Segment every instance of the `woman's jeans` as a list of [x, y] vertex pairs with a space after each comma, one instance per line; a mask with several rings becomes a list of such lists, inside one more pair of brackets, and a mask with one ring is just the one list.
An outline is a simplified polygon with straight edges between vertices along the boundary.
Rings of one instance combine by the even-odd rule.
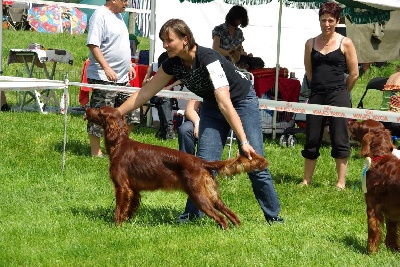
[[[203, 101], [200, 117], [199, 139], [197, 156], [208, 161], [217, 160], [221, 160], [223, 150], [231, 128], [216, 104], [208, 101]], [[241, 120], [248, 141], [257, 153], [264, 156], [264, 147], [258, 98], [252, 86], [246, 98], [233, 104]], [[248, 174], [251, 181], [254, 194], [267, 220], [277, 217], [280, 211], [280, 203], [268, 168], [261, 171], [255, 171]], [[196, 208], [192, 202], [188, 198], [184, 214], [191, 216], [200, 216], [204, 215]]]
[[196, 142], [196, 139], [194, 135], [194, 125], [192, 121], [188, 120], [187, 120], [181, 124], [178, 129], [178, 138], [179, 150], [189, 154], [195, 155]]

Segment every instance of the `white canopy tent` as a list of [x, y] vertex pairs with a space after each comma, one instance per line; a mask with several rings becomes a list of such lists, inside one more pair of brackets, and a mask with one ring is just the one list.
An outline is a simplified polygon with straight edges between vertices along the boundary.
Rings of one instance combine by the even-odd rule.
[[[209, 3], [197, 4], [185, 2], [181, 3], [177, 0], [165, 0], [156, 2], [156, 19], [155, 58], [164, 51], [162, 44], [158, 37], [158, 33], [162, 25], [170, 18], [179, 18], [184, 20], [188, 24], [192, 31], [198, 44], [207, 47], [212, 47], [212, 29], [225, 21], [225, 17], [232, 5], [224, 3], [223, 0], [216, 0]], [[319, 30], [318, 19], [318, 14], [316, 10], [308, 9], [299, 9], [283, 7], [282, 10], [283, 15], [282, 18], [281, 56], [280, 61], [281, 66], [288, 68], [290, 72], [295, 72], [297, 77], [302, 77], [304, 73], [303, 59], [304, 49], [304, 45], [307, 39], [318, 34]], [[246, 6], [249, 17], [249, 25], [243, 29], [245, 40], [243, 44], [246, 51], [250, 52], [254, 55], [262, 58], [268, 68], [274, 68], [277, 60], [277, 38], [279, 11], [279, 1], [274, 1], [268, 4], [250, 6]], [[163, 11], [172, 6], [177, 7], [168, 12]]]

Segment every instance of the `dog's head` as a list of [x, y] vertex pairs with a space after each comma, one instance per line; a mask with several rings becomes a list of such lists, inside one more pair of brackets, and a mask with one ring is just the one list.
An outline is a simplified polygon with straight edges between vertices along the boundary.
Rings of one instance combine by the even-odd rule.
[[374, 132], [374, 131], [385, 130], [385, 129], [384, 125], [380, 122], [373, 120], [369, 119], [359, 122], [361, 121], [352, 120], [348, 122], [348, 127], [351, 134], [351, 138], [355, 140], [356, 141], [361, 142], [366, 134], [371, 131]]
[[122, 129], [125, 131], [124, 132], [128, 133], [128, 131], [124, 118], [119, 111], [119, 110], [110, 106], [104, 106], [100, 108], [87, 108], [86, 111], [86, 119], [91, 122], [100, 126], [104, 129], [108, 128], [111, 129]]
[[365, 134], [363, 138], [361, 143], [362, 147], [360, 153], [362, 156], [367, 157], [374, 158], [378, 156], [383, 156], [391, 154], [394, 148], [390, 131], [385, 129], [383, 130], [371, 131]]

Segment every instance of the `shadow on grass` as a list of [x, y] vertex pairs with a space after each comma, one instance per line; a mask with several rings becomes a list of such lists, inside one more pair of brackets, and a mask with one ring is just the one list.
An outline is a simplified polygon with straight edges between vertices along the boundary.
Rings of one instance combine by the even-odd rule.
[[[68, 140], [66, 144], [66, 151], [69, 151], [67, 152], [75, 155], [90, 156], [90, 149], [88, 143], [88, 142], [83, 143], [83, 142], [79, 140], [75, 140], [71, 139], [73, 140]], [[62, 153], [64, 145], [63, 140], [58, 141], [60, 142], [55, 143], [54, 148], [56, 152]]]
[[[130, 220], [126, 222], [127, 224], [132, 223], [144, 225], [149, 226], [154, 226], [162, 224], [177, 224], [177, 218], [180, 214], [181, 210], [165, 207], [149, 207], [145, 205], [141, 205], [138, 211], [134, 214]], [[90, 220], [95, 221], [102, 221], [108, 224], [114, 225], [114, 221], [115, 201], [113, 201], [109, 207], [101, 207], [99, 206], [91, 208], [82, 206], [83, 207], [73, 207], [70, 209], [72, 214], [77, 217], [84, 217]]]
[[361, 244], [359, 240], [358, 240], [352, 236], [347, 236], [343, 238], [343, 243], [349, 247], [352, 247], [354, 251], [359, 252], [359, 253], [367, 255], [366, 244]]
[[109, 207], [101, 207], [99, 206], [91, 208], [87, 207], [71, 207], [71, 212], [74, 216], [79, 217], [85, 217], [93, 221], [98, 221], [100, 220], [107, 223], [113, 223], [113, 218], [114, 206], [109, 205], [111, 206]]

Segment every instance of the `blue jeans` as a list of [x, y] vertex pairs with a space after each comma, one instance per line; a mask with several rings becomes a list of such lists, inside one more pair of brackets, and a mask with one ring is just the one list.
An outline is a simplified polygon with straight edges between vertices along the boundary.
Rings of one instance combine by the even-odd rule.
[[[216, 104], [208, 101], [203, 101], [200, 117], [199, 139], [197, 156], [208, 161], [217, 160], [221, 160], [224, 147], [231, 128]], [[241, 120], [248, 141], [257, 153], [264, 156], [264, 147], [258, 98], [252, 86], [246, 98], [233, 104]], [[280, 203], [272, 179], [269, 169], [261, 171], [255, 171], [248, 174], [251, 181], [254, 194], [263, 212], [265, 218], [269, 219], [277, 217], [280, 211]], [[190, 200], [188, 199], [184, 213], [189, 213], [196, 214], [194, 211], [198, 210]]]
[[187, 120], [181, 124], [178, 129], [178, 138], [179, 150], [189, 154], [195, 154], [196, 140], [195, 136], [194, 135], [194, 125], [192, 121], [188, 120]]

